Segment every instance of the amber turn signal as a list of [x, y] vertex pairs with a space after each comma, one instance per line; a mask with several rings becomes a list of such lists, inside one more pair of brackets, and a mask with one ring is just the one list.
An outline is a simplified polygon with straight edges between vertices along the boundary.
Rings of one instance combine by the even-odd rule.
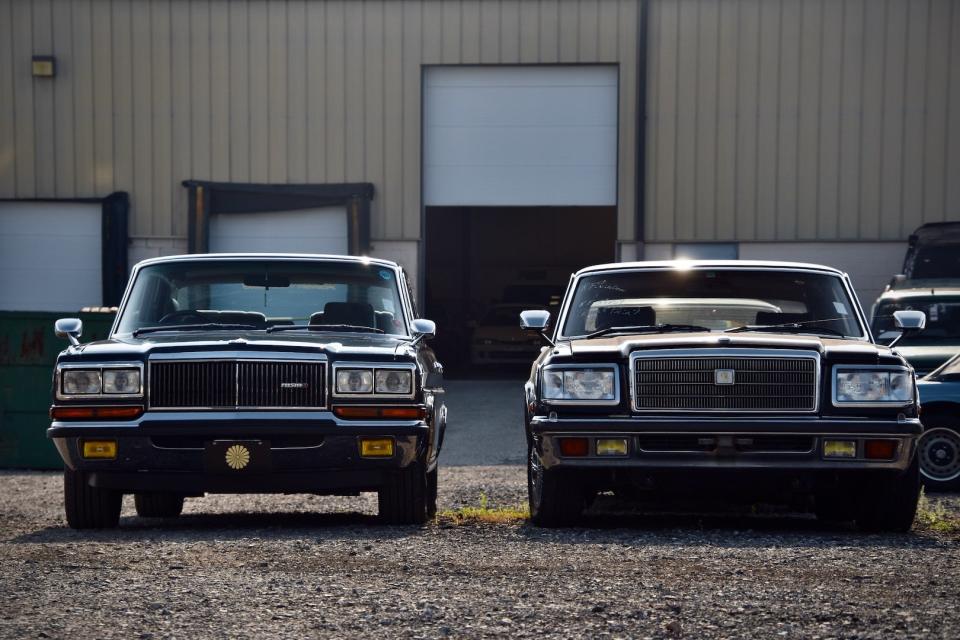
[[384, 407], [362, 406], [334, 406], [333, 411], [337, 417], [347, 419], [385, 419], [414, 420], [423, 419], [425, 416], [425, 410], [421, 407]]
[[83, 406], [53, 406], [50, 410], [50, 417], [55, 420], [78, 420], [101, 419], [134, 419], [143, 414], [143, 407], [138, 405], [126, 406], [89, 407]]
[[360, 453], [362, 457], [392, 457], [394, 454], [394, 442], [392, 438], [360, 438]]
[[117, 455], [117, 443], [113, 440], [89, 440], [82, 443], [82, 456], [86, 459], [115, 459]]
[[883, 440], [867, 440], [864, 444], [864, 454], [867, 459], [884, 460], [889, 460], [894, 458], [897, 450], [897, 442], [894, 440], [885, 439]]
[[561, 455], [565, 457], [582, 457], [588, 455], [589, 447], [589, 442], [587, 438], [575, 437], [570, 438], [559, 438], [559, 446]]

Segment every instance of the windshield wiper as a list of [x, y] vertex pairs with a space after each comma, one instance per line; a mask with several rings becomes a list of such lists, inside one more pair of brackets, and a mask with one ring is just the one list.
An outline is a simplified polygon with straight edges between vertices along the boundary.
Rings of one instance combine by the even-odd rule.
[[590, 339], [606, 335], [617, 333], [664, 333], [676, 331], [705, 332], [711, 332], [710, 328], [697, 325], [685, 324], [656, 324], [654, 325], [640, 325], [608, 327], [586, 335], [584, 339]]
[[160, 326], [146, 327], [138, 328], [131, 333], [134, 338], [144, 334], [167, 331], [187, 331], [210, 330], [220, 329], [235, 330], [257, 330], [258, 328], [252, 325], [242, 324], [206, 323], [200, 324], [191, 324]]
[[816, 326], [807, 326], [802, 323], [789, 323], [785, 324], [765, 325], [745, 325], [725, 330], [724, 333], [732, 333], [758, 331], [777, 331], [800, 332], [814, 334], [823, 334], [837, 336], [847, 338], [845, 334], [832, 328]]
[[309, 324], [307, 325], [277, 325], [270, 327], [266, 330], [269, 333], [283, 331], [308, 330], [335, 332], [350, 332], [373, 333], [384, 334], [383, 330], [376, 328], [365, 326], [342, 324]]

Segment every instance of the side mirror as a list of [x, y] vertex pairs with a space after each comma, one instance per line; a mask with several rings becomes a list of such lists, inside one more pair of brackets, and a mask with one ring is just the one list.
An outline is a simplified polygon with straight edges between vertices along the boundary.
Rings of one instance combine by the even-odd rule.
[[436, 334], [436, 323], [430, 320], [424, 319], [414, 319], [411, 324], [414, 335], [414, 343], [420, 342], [422, 340], [433, 338]]
[[549, 326], [550, 320], [550, 315], [549, 311], [543, 310], [526, 310], [520, 313], [520, 326], [523, 331], [537, 331], [549, 344], [553, 345], [554, 343], [545, 333]]
[[77, 318], [62, 318], [55, 321], [55, 333], [58, 338], [67, 338], [73, 346], [80, 345], [79, 338], [82, 334], [82, 321]]
[[887, 346], [894, 347], [904, 336], [917, 333], [921, 331], [925, 328], [926, 320], [926, 315], [924, 312], [915, 310], [899, 310], [894, 312], [894, 322], [895, 326], [901, 333]]

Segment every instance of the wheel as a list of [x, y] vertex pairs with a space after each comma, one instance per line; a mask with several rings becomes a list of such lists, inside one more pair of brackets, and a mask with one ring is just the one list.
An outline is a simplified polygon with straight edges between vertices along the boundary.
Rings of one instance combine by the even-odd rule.
[[948, 491], [960, 489], [960, 430], [946, 426], [933, 425], [924, 431], [919, 440], [917, 454], [920, 461], [920, 468], [923, 484], [929, 491]]
[[118, 526], [123, 494], [119, 491], [89, 486], [87, 473], [64, 469], [64, 503], [67, 522], [70, 527], [76, 529], [105, 528], [113, 528]]
[[915, 455], [908, 469], [901, 474], [872, 479], [861, 488], [856, 520], [858, 526], [861, 530], [875, 532], [907, 532], [911, 527], [915, 517], [920, 491], [919, 457]]
[[575, 523], [582, 514], [585, 502], [582, 487], [568, 474], [561, 473], [557, 470], [549, 470], [544, 468], [536, 447], [531, 444], [528, 453], [528, 490], [530, 517], [534, 525], [544, 527], [553, 527], [568, 526]]
[[137, 515], [142, 517], [155, 518], [171, 518], [179, 516], [182, 511], [184, 503], [184, 496], [177, 494], [165, 492], [151, 492], [147, 493], [139, 493], [135, 494], [134, 499]]
[[438, 481], [438, 477], [439, 463], [432, 471], [427, 473], [426, 479], [427, 487], [426, 502], [427, 500], [427, 518], [431, 519], [435, 517], [437, 513]]
[[380, 488], [378, 492], [378, 509], [380, 518], [385, 524], [398, 525], [419, 525], [425, 523], [428, 518], [428, 482], [424, 467], [421, 462], [415, 462], [393, 476], [390, 483]]

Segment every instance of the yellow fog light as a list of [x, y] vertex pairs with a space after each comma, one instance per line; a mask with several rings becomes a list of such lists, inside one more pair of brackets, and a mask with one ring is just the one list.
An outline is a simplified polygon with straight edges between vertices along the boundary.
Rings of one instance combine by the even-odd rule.
[[597, 439], [596, 444], [596, 455], [601, 456], [626, 456], [628, 452], [628, 444], [627, 439], [619, 438], [613, 439]]
[[82, 456], [86, 459], [115, 459], [117, 454], [117, 445], [116, 441], [110, 440], [89, 440], [82, 443]]
[[362, 457], [392, 457], [394, 454], [394, 441], [390, 438], [360, 438], [360, 452]]
[[823, 446], [823, 454], [825, 458], [856, 458], [856, 442], [851, 440], [825, 440]]

